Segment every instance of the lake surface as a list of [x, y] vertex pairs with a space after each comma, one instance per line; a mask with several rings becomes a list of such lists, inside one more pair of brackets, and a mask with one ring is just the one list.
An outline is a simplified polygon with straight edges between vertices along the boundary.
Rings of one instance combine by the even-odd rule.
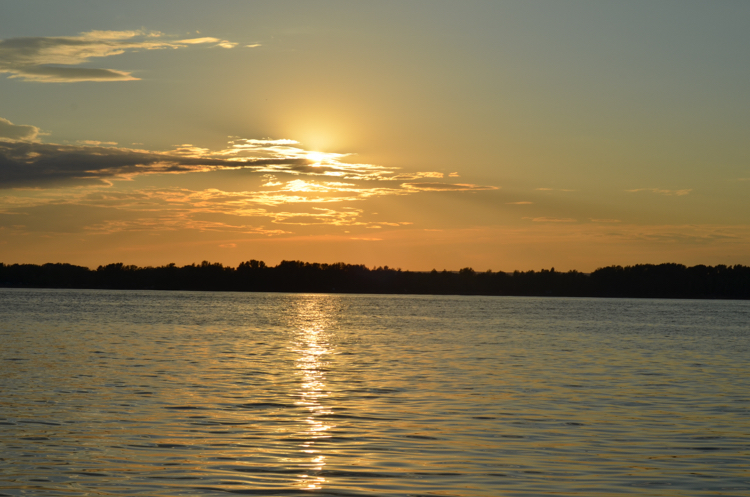
[[0, 496], [217, 495], [442, 496], [637, 495], [667, 496], [750, 495], [750, 302], [487, 297], [256, 294], [237, 293], [0, 289]]

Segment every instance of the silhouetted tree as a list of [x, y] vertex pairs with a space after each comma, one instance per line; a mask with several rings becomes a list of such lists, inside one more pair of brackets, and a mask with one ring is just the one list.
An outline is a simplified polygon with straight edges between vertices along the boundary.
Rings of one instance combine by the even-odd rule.
[[547, 270], [506, 273], [489, 271], [478, 272], [468, 266], [456, 272], [445, 271], [411, 272], [386, 266], [369, 269], [365, 265], [308, 263], [300, 261], [283, 261], [273, 268], [255, 259], [238, 264], [237, 269], [206, 261], [181, 267], [173, 263], [158, 267], [140, 267], [118, 263], [99, 266], [94, 272], [84, 267], [67, 264], [0, 264], [0, 286], [18, 287], [187, 290], [274, 291], [295, 292], [390, 293], [488, 295], [569, 296], [680, 298], [750, 298], [750, 266], [692, 266], [670, 263], [656, 265], [614, 266], [600, 268], [589, 274], [573, 271], [561, 273], [552, 268]]

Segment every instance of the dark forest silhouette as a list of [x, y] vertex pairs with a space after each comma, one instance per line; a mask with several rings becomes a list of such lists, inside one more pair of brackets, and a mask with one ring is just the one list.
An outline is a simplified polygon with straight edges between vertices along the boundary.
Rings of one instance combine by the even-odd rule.
[[553, 269], [522, 272], [478, 272], [468, 267], [456, 272], [443, 271], [415, 272], [383, 267], [370, 269], [363, 265], [306, 263], [299, 261], [283, 261], [273, 268], [261, 261], [249, 260], [235, 268], [207, 262], [179, 267], [174, 264], [157, 267], [140, 267], [119, 263], [100, 266], [95, 270], [69, 264], [0, 264], [0, 287], [185, 290], [281, 292], [480, 295], [683, 298], [721, 298], [750, 299], [750, 267], [739, 265], [696, 266], [690, 267], [672, 263], [655, 265], [613, 266], [600, 268], [589, 274], [576, 271], [558, 272]]

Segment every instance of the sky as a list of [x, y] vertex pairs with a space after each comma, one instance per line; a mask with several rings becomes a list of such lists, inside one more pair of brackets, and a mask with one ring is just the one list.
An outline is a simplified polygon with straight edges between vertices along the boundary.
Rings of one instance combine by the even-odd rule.
[[458, 269], [505, 271], [551, 268], [589, 272], [602, 266], [673, 262], [689, 265], [750, 264], [750, 1], [649, 1], [316, 1], [0, 1], [0, 263], [64, 262], [91, 267], [116, 262], [142, 266], [209, 261], [233, 266], [253, 258], [274, 266], [282, 260], [398, 267], [409, 270]]

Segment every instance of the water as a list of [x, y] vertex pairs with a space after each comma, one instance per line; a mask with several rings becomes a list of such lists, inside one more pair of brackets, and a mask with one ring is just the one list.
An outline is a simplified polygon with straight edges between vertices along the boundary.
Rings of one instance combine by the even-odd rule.
[[750, 495], [750, 302], [474, 297], [323, 295], [0, 289], [0, 495], [87, 496], [116, 495], [170, 496], [243, 494], [247, 495], [426, 496], [633, 495], [673, 496]]

